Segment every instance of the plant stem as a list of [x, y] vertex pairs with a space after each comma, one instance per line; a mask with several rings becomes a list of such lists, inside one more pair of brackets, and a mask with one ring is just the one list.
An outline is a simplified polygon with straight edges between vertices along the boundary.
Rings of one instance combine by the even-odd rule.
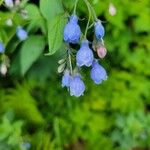
[[87, 6], [89, 14], [88, 22], [85, 30], [84, 39], [86, 39], [88, 28], [89, 30], [89, 26], [91, 17], [91, 12], [88, 0], [84, 0], [84, 1]]
[[103, 38], [101, 38], [101, 39], [103, 46], [105, 45], [104, 42]]
[[74, 11], [73, 9], [73, 14], [76, 14], [76, 10], [77, 6], [79, 0], [76, 0], [75, 2]]
[[69, 58], [68, 56], [69, 60], [69, 62], [70, 72], [72, 76], [73, 74], [72, 62], [71, 57], [70, 50], [68, 50], [68, 54]]
[[90, 18], [91, 20], [91, 15], [89, 15], [88, 22], [85, 30], [84, 39], [86, 39], [88, 28], [89, 30]]
[[92, 20], [97, 21], [98, 20], [97, 16], [95, 12], [95, 11], [91, 5], [88, 0], [84, 0], [84, 1], [86, 4], [88, 8], [89, 6], [88, 10], [90, 7], [90, 12], [92, 12], [92, 16], [94, 19]]
[[93, 8], [89, 2], [89, 5], [91, 9], [91, 10], [93, 13], [93, 15], [96, 22], [98, 19], [94, 9]]

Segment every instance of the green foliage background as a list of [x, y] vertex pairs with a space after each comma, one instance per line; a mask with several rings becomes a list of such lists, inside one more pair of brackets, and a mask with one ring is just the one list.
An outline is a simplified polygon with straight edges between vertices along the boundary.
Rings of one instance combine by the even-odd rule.
[[[11, 64], [9, 71], [6, 77], [0, 77], [0, 150], [77, 150], [122, 150], [137, 149], [146, 150], [150, 149], [150, 54], [150, 0], [112, 0], [111, 2], [115, 5], [117, 12], [116, 16], [111, 16], [108, 12], [110, 0], [90, 0], [91, 3], [100, 19], [104, 21], [104, 25], [106, 30], [105, 43], [108, 50], [108, 54], [105, 60], [101, 62], [106, 68], [109, 76], [107, 81], [98, 86], [94, 85], [89, 78], [89, 73], [83, 69], [84, 78], [86, 85], [86, 92], [84, 96], [80, 98], [70, 97], [66, 89], [62, 89], [60, 81], [62, 77], [57, 74], [57, 61], [62, 58], [64, 53], [62, 37], [63, 29], [67, 18], [68, 12], [71, 13], [74, 5], [74, 0], [40, 0], [39, 4], [35, 1], [30, 0], [27, 4], [25, 0], [23, 4], [28, 12], [29, 20], [27, 21], [22, 20], [19, 14], [13, 14], [6, 10], [2, 4], [0, 7], [0, 37], [4, 42], [6, 46], [6, 54], [10, 57]], [[18, 24], [25, 26], [29, 34], [28, 40], [22, 43], [18, 41], [15, 35], [15, 29]], [[81, 0], [80, 0], [77, 11], [80, 18], [87, 18], [87, 10]], [[14, 23], [12, 28], [6, 27], [5, 22], [8, 18], [13, 18]], [[80, 21], [83, 30], [87, 19]], [[88, 35], [90, 38], [94, 31], [91, 30]], [[45, 56], [42, 54], [48, 54], [53, 56]]]

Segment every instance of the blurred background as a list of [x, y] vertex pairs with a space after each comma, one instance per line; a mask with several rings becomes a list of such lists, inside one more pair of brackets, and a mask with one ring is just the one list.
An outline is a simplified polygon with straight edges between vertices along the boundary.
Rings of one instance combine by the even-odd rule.
[[[61, 75], [57, 74], [58, 60], [63, 57], [63, 49], [50, 57], [42, 55], [47, 52], [47, 46], [41, 51], [30, 61], [30, 57], [36, 52], [31, 49], [38, 49], [39, 45], [46, 45], [45, 41], [38, 45], [38, 43], [42, 40], [41, 33], [46, 35], [44, 19], [40, 17], [39, 2], [35, 0], [30, 0], [25, 9], [30, 21], [27, 23], [21, 20], [19, 15], [15, 16], [13, 27], [8, 27], [5, 23], [13, 14], [3, 5], [0, 6], [0, 35], [6, 45], [6, 55], [9, 57], [10, 63], [6, 76], [1, 67], [0, 86], [0, 150], [101, 150], [150, 150], [150, 0], [92, 0], [90, 1], [100, 19], [101, 19], [106, 30], [105, 43], [108, 52], [106, 58], [101, 62], [108, 72], [108, 80], [97, 86], [91, 81], [88, 71], [83, 69], [82, 72], [86, 86], [86, 91], [83, 97], [77, 98], [71, 97], [66, 89], [61, 88]], [[30, 39], [23, 43], [19, 42], [15, 36], [15, 29], [17, 24], [23, 24], [30, 35]], [[77, 14], [82, 19], [87, 17], [87, 10], [83, 3], [80, 1], [77, 10]], [[63, 0], [64, 8], [71, 13], [74, 4], [74, 0]], [[81, 26], [85, 27], [86, 19], [80, 22]], [[89, 38], [94, 34], [92, 30], [88, 34]]]

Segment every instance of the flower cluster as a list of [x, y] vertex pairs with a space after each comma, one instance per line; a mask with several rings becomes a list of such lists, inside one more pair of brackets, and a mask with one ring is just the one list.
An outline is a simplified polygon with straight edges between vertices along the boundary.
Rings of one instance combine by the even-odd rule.
[[[7, 73], [7, 69], [9, 66], [9, 59], [6, 54], [5, 52], [7, 49], [7, 45], [5, 43], [4, 39], [0, 39], [0, 74], [5, 75]], [[14, 22], [13, 23], [13, 18], [7, 18], [7, 20], [5, 22], [6, 26], [10, 28], [13, 27], [13, 28], [16, 27], [16, 37], [21, 41], [23, 41], [27, 39], [28, 38], [28, 34], [27, 32], [22, 26], [18, 25], [16, 26]], [[20, 13], [22, 17], [22, 19], [25, 19], [25, 17], [22, 13], [22, 11], [26, 11], [22, 8], [21, 7], [21, 1], [19, 0], [4, 0], [4, 4], [6, 7], [7, 8], [14, 13]]]
[[[20, 9], [20, 4], [21, 4], [20, 0], [14, 0], [16, 1], [10, 0], [5, 0], [4, 2], [6, 7], [10, 9], [12, 11], [16, 11], [20, 13], [23, 19], [25, 18], [25, 17], [22, 12], [26, 10], [22, 9]], [[18, 25], [16, 29], [16, 35], [20, 41], [23, 41], [27, 39], [28, 35], [28, 34], [24, 28], [22, 26]], [[9, 17], [6, 21], [6, 25], [10, 27], [13, 26], [13, 20], [10, 18]]]
[[[80, 27], [78, 23], [78, 18], [76, 14], [74, 14], [70, 16], [69, 20], [64, 29], [64, 40], [66, 43], [68, 47], [67, 48], [67, 56], [65, 59], [61, 60], [60, 61], [61, 66], [60, 66], [62, 70], [58, 72], [63, 72], [62, 81], [62, 87], [66, 87], [69, 91], [71, 96], [75, 96], [78, 97], [83, 95], [85, 90], [85, 85], [82, 79], [82, 77], [80, 73], [81, 68], [85, 66], [86, 67], [91, 68], [90, 75], [91, 78], [95, 84], [101, 84], [103, 80], [107, 80], [107, 74], [104, 68], [99, 64], [98, 60], [94, 58], [94, 51], [96, 51], [99, 58], [104, 58], [106, 54], [106, 47], [105, 49], [103, 38], [105, 34], [105, 30], [100, 20], [98, 19], [97, 18], [93, 24], [94, 26], [94, 38], [92, 46], [90, 45], [91, 41], [90, 43], [85, 36], [82, 40], [81, 38], [81, 34], [82, 34]], [[75, 52], [75, 55], [73, 55], [72, 46], [71, 48], [72, 43], [74, 45], [80, 44], [80, 46], [79, 50]], [[75, 67], [73, 67], [72, 62], [74, 60]]]

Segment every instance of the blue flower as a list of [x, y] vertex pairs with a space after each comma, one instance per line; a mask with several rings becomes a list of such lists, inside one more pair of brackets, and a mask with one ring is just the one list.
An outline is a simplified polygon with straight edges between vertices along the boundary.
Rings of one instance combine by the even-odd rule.
[[95, 35], [97, 39], [99, 39], [103, 38], [104, 34], [105, 34], [105, 30], [103, 26], [100, 21], [99, 19], [95, 24]]
[[19, 40], [23, 41], [27, 39], [28, 37], [28, 35], [26, 31], [20, 26], [17, 27], [17, 33], [16, 31], [17, 36], [19, 39]]
[[94, 82], [95, 84], [99, 84], [102, 83], [103, 80], [107, 80], [107, 74], [104, 68], [99, 64], [98, 63], [97, 61], [94, 61], [92, 65], [91, 74], [90, 72], [91, 78]]
[[78, 67], [84, 66], [84, 65], [88, 67], [91, 66], [94, 58], [92, 50], [89, 48], [89, 42], [86, 40], [84, 40], [84, 42], [83, 40], [80, 48], [78, 52], [77, 53], [76, 58], [77, 66], [80, 66]]
[[4, 1], [6, 6], [10, 8], [12, 8], [14, 6], [13, 1], [14, 0], [6, 0]]
[[27, 150], [30, 149], [31, 145], [29, 142], [26, 142], [21, 145], [22, 149], [23, 149]]
[[84, 91], [85, 91], [85, 87], [84, 83], [81, 79], [80, 75], [75, 75], [71, 81], [70, 84], [70, 95], [72, 96], [81, 97], [79, 96], [83, 95]]
[[1, 41], [0, 44], [0, 53], [3, 53], [5, 51], [5, 47], [3, 43]]
[[64, 86], [69, 87], [71, 79], [71, 77], [68, 71], [65, 71], [65, 72], [62, 78], [62, 87], [66, 87]]
[[80, 38], [81, 30], [78, 24], [78, 19], [76, 15], [73, 15], [71, 16], [69, 21], [65, 27], [64, 32], [64, 40], [65, 42], [74, 44], [78, 43], [78, 42]]

